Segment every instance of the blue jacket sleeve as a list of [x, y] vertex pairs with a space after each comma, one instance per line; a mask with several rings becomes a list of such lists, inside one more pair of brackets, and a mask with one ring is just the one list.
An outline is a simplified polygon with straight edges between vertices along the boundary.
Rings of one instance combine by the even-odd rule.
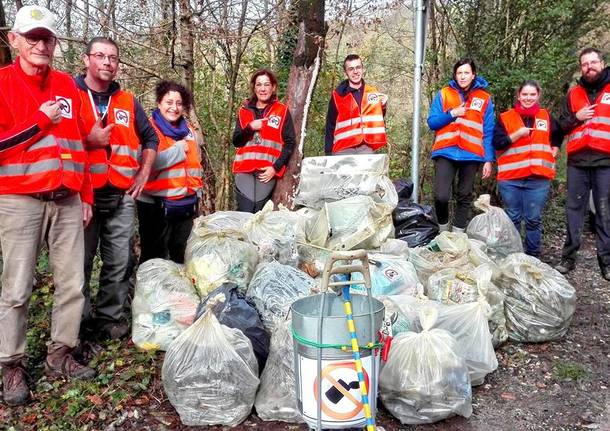
[[489, 103], [486, 110], [484, 114], [483, 125], [483, 131], [484, 161], [486, 162], [490, 161], [491, 162], [495, 161], [495, 153], [494, 148], [492, 142], [494, 133], [495, 121], [495, 108], [492, 100], [490, 99]]
[[439, 91], [434, 98], [430, 107], [429, 114], [427, 120], [427, 124], [431, 130], [436, 131], [447, 125], [456, 119], [449, 114], [443, 111], [441, 95], [441, 92]]

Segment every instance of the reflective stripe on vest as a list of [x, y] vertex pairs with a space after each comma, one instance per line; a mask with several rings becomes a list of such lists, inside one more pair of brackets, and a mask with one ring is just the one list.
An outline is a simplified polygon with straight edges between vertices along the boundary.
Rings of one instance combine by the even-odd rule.
[[[145, 193], [155, 196], [176, 199], [195, 194], [202, 188], [202, 180], [201, 175], [202, 171], [196, 142], [194, 138], [194, 134], [191, 129], [189, 135], [183, 139], [187, 142], [187, 148], [185, 160], [179, 162], [153, 173], [149, 179], [144, 189]], [[150, 121], [159, 138], [159, 142], [158, 153], [170, 150], [176, 141], [162, 134], [152, 119]]]
[[[268, 106], [265, 110], [263, 115], [269, 119], [263, 123], [261, 130], [255, 132], [251, 140], [247, 142], [244, 146], [237, 148], [233, 166], [233, 173], [245, 173], [254, 172], [265, 167], [272, 166], [279, 159], [284, 144], [282, 133], [287, 112], [288, 112], [287, 106], [277, 101]], [[247, 107], [247, 101], [240, 109], [238, 114], [240, 125], [242, 129], [255, 119], [255, 115], [251, 109]], [[284, 165], [276, 175], [277, 177], [281, 177], [286, 169]], [[274, 117], [274, 121], [270, 120]]]
[[[497, 151], [498, 181], [528, 178], [532, 176], [553, 179], [555, 174], [555, 162], [550, 144], [551, 130], [551, 118], [547, 110], [540, 109], [533, 119], [533, 126], [530, 135], [519, 139], [513, 143], [505, 150]], [[522, 118], [515, 110], [513, 109], [500, 114], [499, 120], [506, 131], [507, 135], [513, 134], [525, 125]]]
[[387, 144], [385, 123], [381, 101], [376, 89], [365, 84], [361, 103], [359, 107], [351, 91], [342, 97], [335, 89], [332, 96], [337, 110], [337, 117], [334, 131], [332, 152], [334, 153], [364, 144], [375, 150]]
[[[456, 146], [466, 151], [468, 151], [480, 157], [484, 157], [484, 149], [483, 145], [484, 129], [483, 127], [484, 115], [490, 100], [490, 95], [485, 91], [481, 89], [475, 89], [469, 93], [465, 105], [467, 108], [465, 115], [456, 119], [440, 129], [436, 131], [435, 139], [432, 149], [434, 151], [449, 147]], [[459, 91], [451, 87], [445, 87], [441, 90], [442, 108], [444, 112], [446, 112], [461, 105], [463, 102]]]
[[[589, 120], [572, 130], [568, 137], [567, 151], [568, 155], [573, 154], [587, 148], [603, 153], [610, 154], [610, 83], [607, 83], [595, 100], [594, 116]], [[569, 106], [573, 113], [577, 112], [581, 109], [591, 105], [588, 95], [585, 89], [579, 85], [569, 89], [568, 96]]]

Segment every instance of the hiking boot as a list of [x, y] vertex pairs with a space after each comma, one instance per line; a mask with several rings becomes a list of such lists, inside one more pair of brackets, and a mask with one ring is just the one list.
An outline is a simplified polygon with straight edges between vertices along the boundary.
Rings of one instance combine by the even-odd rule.
[[95, 370], [83, 365], [76, 361], [72, 355], [72, 349], [66, 346], [63, 346], [47, 356], [45, 363], [45, 371], [48, 376], [53, 377], [58, 377], [84, 379], [90, 379], [96, 376]]
[[17, 365], [9, 366], [5, 365], [2, 370], [3, 394], [4, 402], [11, 407], [25, 404], [30, 399], [30, 392], [27, 383], [27, 374], [22, 365]]
[[556, 268], [555, 269], [562, 274], [566, 274], [571, 271], [575, 269], [575, 263], [573, 260], [567, 259], [562, 259], [560, 263], [554, 267]]
[[121, 321], [117, 322], [113, 322], [105, 323], [99, 326], [99, 330], [98, 337], [101, 340], [116, 340], [124, 338], [130, 334], [130, 325], [126, 322]]
[[602, 267], [601, 272], [602, 276], [605, 280], [610, 281], [610, 266], [608, 266], [603, 268]]

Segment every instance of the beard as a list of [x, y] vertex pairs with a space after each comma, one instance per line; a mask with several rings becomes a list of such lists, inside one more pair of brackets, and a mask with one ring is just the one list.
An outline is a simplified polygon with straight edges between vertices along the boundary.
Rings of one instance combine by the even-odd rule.
[[[591, 83], [597, 81], [601, 74], [601, 71], [589, 70], [587, 73], [583, 75], [583, 79], [588, 82]], [[594, 73], [589, 73], [592, 72]]]

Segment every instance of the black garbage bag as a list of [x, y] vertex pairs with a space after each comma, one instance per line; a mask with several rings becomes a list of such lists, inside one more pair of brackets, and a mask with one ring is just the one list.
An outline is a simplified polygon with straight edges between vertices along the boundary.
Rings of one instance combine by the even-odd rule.
[[397, 180], [393, 183], [396, 190], [399, 198], [410, 199], [412, 195], [414, 187], [412, 181], [402, 178]]
[[439, 228], [433, 208], [426, 205], [421, 205], [414, 203], [409, 199], [401, 198], [392, 214], [395, 228], [395, 238], [405, 241], [411, 247], [416, 247], [428, 244], [433, 239], [439, 234]]
[[220, 293], [224, 294], [226, 299], [224, 303], [220, 303], [212, 308], [213, 311], [220, 323], [228, 327], [241, 330], [246, 337], [250, 340], [259, 366], [259, 376], [264, 367], [269, 354], [270, 338], [269, 334], [265, 330], [259, 315], [252, 302], [248, 301], [243, 294], [238, 291], [238, 286], [233, 283], [224, 283], [209, 294], [199, 307], [197, 315], [199, 317], [204, 313], [206, 309], [205, 305], [210, 298], [213, 298]]

